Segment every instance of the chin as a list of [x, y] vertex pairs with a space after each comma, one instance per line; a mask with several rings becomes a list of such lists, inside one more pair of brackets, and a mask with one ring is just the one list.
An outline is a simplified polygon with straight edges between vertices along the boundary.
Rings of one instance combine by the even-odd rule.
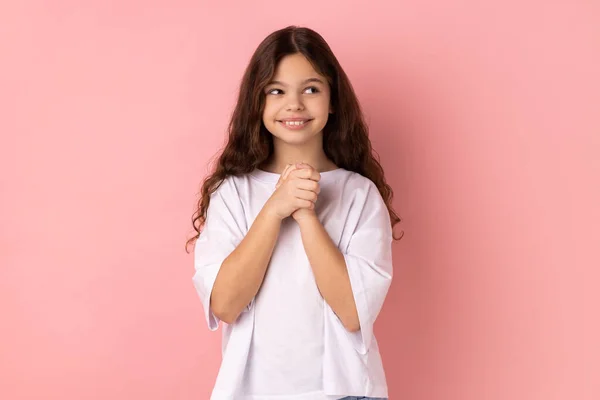
[[278, 140], [287, 144], [300, 145], [308, 143], [313, 136], [308, 136], [300, 135], [296, 136], [288, 135], [283, 135], [277, 134], [279, 135], [273, 135], [276, 136]]

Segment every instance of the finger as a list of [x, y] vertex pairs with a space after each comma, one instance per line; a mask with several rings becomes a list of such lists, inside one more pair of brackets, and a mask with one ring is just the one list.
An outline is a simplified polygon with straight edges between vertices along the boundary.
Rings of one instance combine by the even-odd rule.
[[290, 173], [294, 175], [294, 176], [298, 178], [309, 179], [316, 181], [320, 181], [320, 173], [317, 171], [311, 168], [301, 168], [295, 170]]
[[295, 164], [290, 164], [290, 167], [285, 171], [284, 172], [283, 180], [286, 180], [291, 172], [297, 168]]
[[287, 164], [289, 165], [284, 171], [281, 175], [280, 177], [277, 185], [276, 188], [280, 186], [286, 181], [289, 176], [290, 172], [297, 168], [292, 164]]
[[313, 167], [309, 164], [304, 162], [300, 163], [299, 164], [301, 168], [305, 168], [310, 170], [313, 171], [311, 177], [308, 178], [316, 181], [319, 181], [320, 179], [320, 173]]
[[292, 165], [293, 164], [287, 164], [283, 172], [281, 173], [280, 178], [281, 180], [289, 170]]
[[299, 208], [304, 208], [313, 209], [315, 205], [314, 204], [312, 201], [303, 199], [297, 198], [295, 202], [295, 206]]
[[292, 165], [293, 164], [287, 164], [284, 170], [280, 176], [277, 183], [276, 184], [276, 188], [278, 188], [285, 179], [284, 176], [288, 170], [289, 170]]
[[314, 202], [316, 202], [318, 195], [313, 191], [301, 189], [297, 189], [294, 194], [296, 198], [307, 200]]
[[317, 171], [314, 169], [312, 170], [311, 179], [318, 182], [321, 178], [321, 174]]
[[294, 165], [298, 168], [304, 168], [313, 169], [313, 168], [310, 164], [303, 162], [299, 163], [295, 163]]
[[296, 187], [299, 189], [307, 190], [312, 191], [318, 194], [320, 191], [320, 184], [317, 182], [313, 180], [307, 179], [299, 179], [298, 181], [297, 179]]

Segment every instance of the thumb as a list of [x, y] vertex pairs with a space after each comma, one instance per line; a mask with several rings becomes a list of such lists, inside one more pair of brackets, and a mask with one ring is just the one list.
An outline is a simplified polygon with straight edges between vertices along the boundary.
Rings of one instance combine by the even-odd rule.
[[311, 166], [309, 164], [302, 162], [298, 163], [296, 163], [296, 167], [299, 168], [310, 168]]

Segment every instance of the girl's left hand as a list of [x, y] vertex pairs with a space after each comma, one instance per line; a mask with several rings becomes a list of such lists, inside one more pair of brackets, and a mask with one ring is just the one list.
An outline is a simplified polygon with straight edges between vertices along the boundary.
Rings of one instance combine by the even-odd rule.
[[[308, 164], [304, 163], [299, 163], [288, 165], [285, 169], [276, 185], [276, 188], [280, 186], [288, 177], [291, 172], [296, 169], [303, 169], [301, 168], [313, 169], [313, 167]], [[291, 215], [297, 222], [305, 218], [316, 217], [315, 208], [311, 209], [304, 208], [300, 208], [292, 213]]]

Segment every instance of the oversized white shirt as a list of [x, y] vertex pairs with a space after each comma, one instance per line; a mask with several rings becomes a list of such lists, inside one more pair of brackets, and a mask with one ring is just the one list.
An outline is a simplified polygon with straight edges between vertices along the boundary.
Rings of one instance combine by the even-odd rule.
[[[373, 325], [382, 306], [392, 280], [392, 232], [388, 210], [375, 184], [360, 174], [340, 168], [332, 171], [321, 172], [320, 191], [315, 208], [318, 218], [343, 255], [348, 270], [361, 328], [358, 332], [348, 332], [340, 320], [320, 294], [303, 246], [298, 224], [290, 217], [284, 220], [260, 290], [233, 324], [223, 323], [222, 362], [210, 400], [336, 400], [346, 396], [387, 397], [387, 383], [378, 346], [373, 333]], [[211, 291], [222, 262], [239, 244], [273, 191], [280, 175], [256, 169], [248, 174], [227, 177], [211, 196], [204, 228], [195, 245], [193, 282], [201, 300], [208, 327], [212, 332], [217, 329], [220, 321], [212, 312], [209, 305]]]

